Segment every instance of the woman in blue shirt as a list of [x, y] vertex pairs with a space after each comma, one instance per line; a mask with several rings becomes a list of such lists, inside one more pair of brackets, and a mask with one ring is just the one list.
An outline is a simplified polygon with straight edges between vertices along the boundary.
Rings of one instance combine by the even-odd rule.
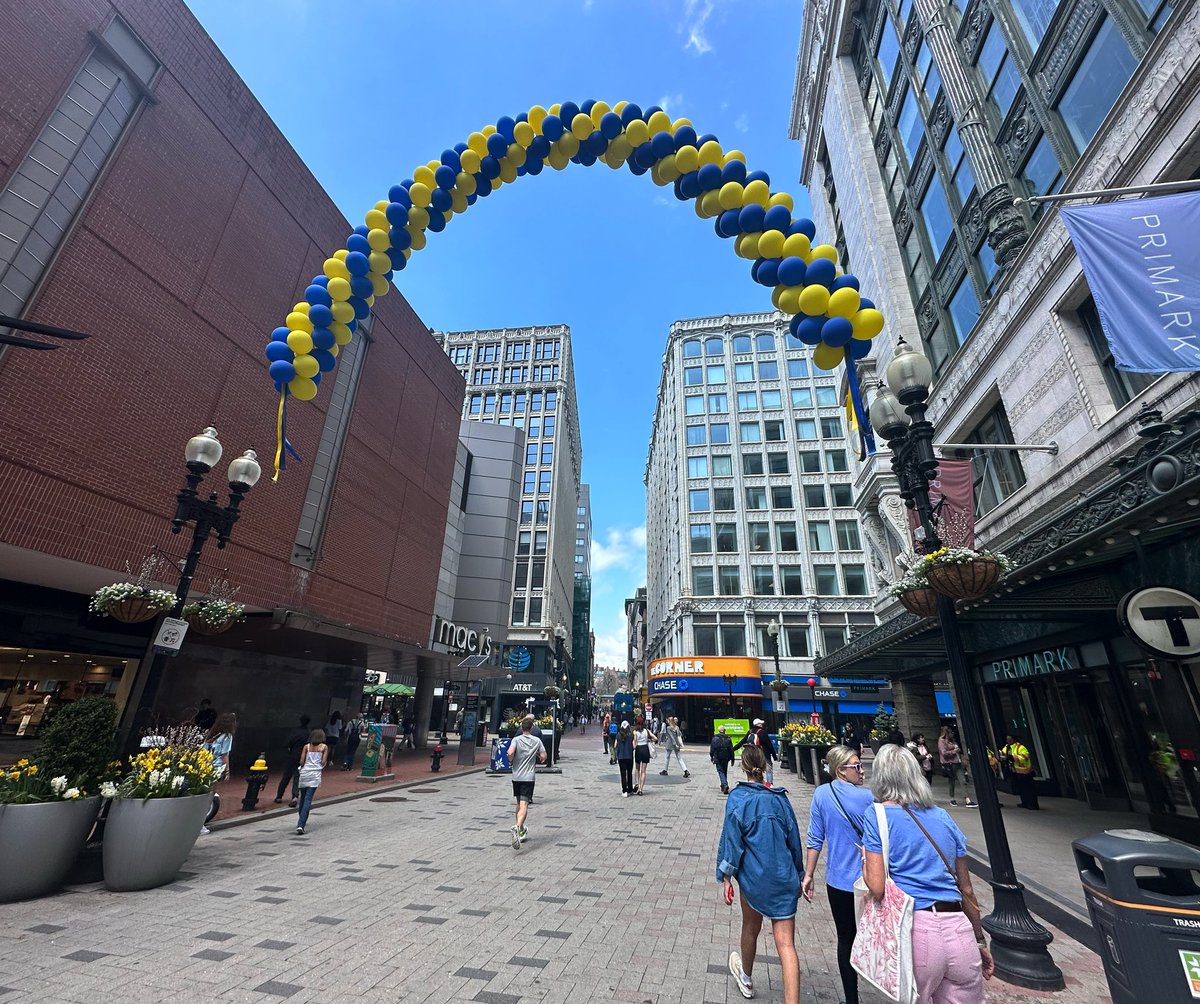
[[827, 894], [837, 933], [837, 953], [845, 1004], [859, 1004], [857, 974], [849, 962], [857, 927], [853, 887], [862, 872], [862, 815], [874, 802], [871, 793], [863, 788], [863, 769], [859, 754], [845, 745], [831, 747], [825, 759], [825, 769], [832, 782], [818, 786], [813, 796], [806, 839], [806, 862], [801, 891], [807, 901], [813, 898], [815, 870], [822, 848], [827, 845], [826, 876]]
[[748, 779], [730, 791], [717, 857], [716, 879], [723, 883], [725, 903], [732, 906], [734, 895], [732, 879], [736, 876], [741, 894], [742, 923], [739, 952], [732, 952], [728, 963], [740, 993], [748, 999], [754, 996], [751, 974], [764, 916], [772, 921], [772, 932], [782, 968], [785, 1004], [800, 1004], [800, 968], [795, 946], [795, 914], [800, 893], [803, 853], [796, 816], [784, 788], [769, 788], [763, 783], [768, 761], [761, 746], [744, 746], [741, 764]]
[[[920, 1004], [939, 999], [957, 1004], [983, 1004], [983, 980], [991, 977], [995, 966], [984, 938], [966, 860], [966, 837], [944, 809], [934, 806], [933, 792], [914, 757], [903, 747], [888, 745], [881, 748], [873, 764], [871, 788], [876, 801], [883, 804], [889, 837], [889, 858], [886, 873], [898, 887], [914, 898], [913, 932], [913, 968]], [[882, 899], [885, 884], [885, 867], [876, 812], [870, 811], [863, 816], [864, 880], [873, 898]]]

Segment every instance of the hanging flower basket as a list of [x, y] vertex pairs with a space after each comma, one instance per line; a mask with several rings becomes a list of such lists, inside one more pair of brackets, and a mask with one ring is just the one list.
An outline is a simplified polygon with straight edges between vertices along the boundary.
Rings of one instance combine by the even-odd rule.
[[137, 623], [149, 620], [173, 606], [176, 598], [174, 594], [166, 590], [156, 589], [130, 582], [122, 582], [103, 587], [94, 593], [89, 605], [90, 611], [101, 616], [110, 616], [125, 623]]
[[902, 605], [911, 612], [923, 618], [936, 616], [938, 592], [929, 586], [924, 586], [904, 591], [896, 594]]
[[972, 561], [936, 564], [930, 566], [925, 572], [931, 587], [938, 592], [955, 599], [976, 599], [985, 596], [999, 583], [1001, 576], [1001, 564], [991, 557], [977, 557]]
[[244, 619], [244, 605], [225, 600], [212, 599], [186, 604], [182, 612], [191, 629], [201, 634], [214, 635], [226, 631], [234, 624]]
[[786, 680], [773, 680], [769, 685], [772, 690], [778, 693], [782, 694], [787, 692], [789, 685]]

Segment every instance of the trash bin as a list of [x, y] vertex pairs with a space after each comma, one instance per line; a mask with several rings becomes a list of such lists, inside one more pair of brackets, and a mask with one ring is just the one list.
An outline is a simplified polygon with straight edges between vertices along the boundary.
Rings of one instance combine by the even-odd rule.
[[1119, 1004], [1153, 1001], [1157, 1004], [1182, 1004], [1200, 999], [1200, 850], [1161, 835], [1134, 829], [1116, 829], [1075, 840], [1072, 845], [1091, 920], [1096, 931], [1113, 1002]]

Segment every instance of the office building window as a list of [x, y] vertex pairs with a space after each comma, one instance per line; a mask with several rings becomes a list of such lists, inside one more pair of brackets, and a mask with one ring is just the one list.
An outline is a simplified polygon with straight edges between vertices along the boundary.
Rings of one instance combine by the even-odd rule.
[[920, 214], [935, 260], [940, 257], [945, 246], [953, 233], [953, 219], [939, 179], [935, 173], [920, 204]]
[[683, 343], [683, 356], [686, 358], [695, 358], [701, 356], [701, 343], [697, 340], [688, 340]]
[[758, 407], [757, 397], [757, 393], [753, 391], [737, 393], [737, 406], [739, 411], [756, 411]]
[[769, 552], [771, 548], [769, 524], [764, 522], [752, 522], [747, 524], [748, 543], [751, 551], [758, 553]]
[[713, 423], [709, 428], [709, 434], [710, 442], [715, 445], [722, 445], [730, 443], [729, 425], [726, 423]]
[[798, 455], [800, 463], [800, 469], [802, 473], [821, 473], [820, 454], [815, 451], [801, 451]]
[[689, 446], [705, 445], [706, 441], [706, 427], [703, 425], [690, 425], [686, 427], [686, 441]]
[[769, 473], [774, 475], [785, 474], [789, 472], [788, 454], [783, 452], [774, 452], [767, 455], [769, 467]]
[[694, 596], [712, 596], [714, 589], [713, 567], [705, 566], [703, 567], [693, 567], [691, 571], [692, 575], [692, 590]]
[[1114, 404], [1119, 407], [1128, 403], [1142, 391], [1158, 379], [1163, 374], [1129, 372], [1117, 368], [1109, 343], [1103, 332], [1099, 316], [1093, 299], [1089, 297], [1077, 310], [1077, 316], [1100, 367]]
[[685, 397], [685, 416], [699, 416], [704, 414], [704, 399], [703, 395], [691, 395]]
[[806, 658], [810, 657], [809, 637], [808, 628], [801, 626], [785, 625], [784, 630], [787, 646], [787, 654], [793, 658]]
[[549, 500], [539, 499], [537, 502], [537, 515], [536, 519], [537, 525], [548, 525], [549, 519], [549, 512], [550, 504]]
[[544, 437], [551, 438], [555, 435], [556, 427], [556, 417], [553, 415], [544, 415], [542, 422], [542, 433]]
[[710, 414], [722, 414], [729, 412], [727, 395], [722, 393], [708, 395], [708, 409]]
[[524, 361], [529, 359], [529, 353], [530, 347], [528, 342], [523, 343], [507, 343], [505, 351], [505, 361]]
[[706, 378], [708, 384], [724, 384], [726, 381], [726, 370], [724, 365], [709, 365], [706, 369]]
[[839, 595], [839, 588], [836, 570], [835, 566], [817, 566], [814, 571], [816, 591], [818, 595]]
[[798, 388], [791, 390], [790, 394], [791, 398], [791, 402], [794, 408], [811, 408], [813, 404], [812, 390], [808, 388]]
[[889, 15], [885, 15], [885, 22], [880, 33], [880, 40], [877, 52], [878, 68], [886, 86], [890, 86], [895, 70], [900, 48], [896, 30]]
[[826, 470], [830, 472], [848, 472], [847, 457], [845, 450], [825, 450], [826, 464]]
[[773, 380], [777, 380], [779, 377], [778, 363], [773, 360], [768, 361], [762, 361], [758, 363], [758, 371], [759, 379], [763, 381]]
[[[716, 628], [715, 624], [711, 625], [694, 624], [693, 628], [694, 650], [696, 655], [716, 656], [718, 653]], [[711, 591], [705, 595], [713, 595]]]
[[759, 333], [755, 335], [755, 351], [760, 353], [767, 352], [774, 352], [776, 347], [776, 343], [774, 335], [769, 333]]
[[844, 627], [821, 627], [822, 645], [826, 654], [836, 651], [845, 645], [846, 640]]
[[713, 488], [714, 511], [733, 511], [735, 508], [735, 489], [731, 487]]
[[521, 625], [525, 623], [525, 614], [526, 600], [524, 596], [514, 596], [512, 601], [511, 616], [511, 623], [515, 625]]
[[712, 547], [711, 527], [707, 524], [691, 524], [690, 529], [690, 550], [691, 554], [711, 553]]
[[545, 393], [545, 410], [548, 412], [552, 412], [556, 411], [557, 395], [557, 391], [550, 390]]
[[780, 390], [771, 390], [770, 389], [762, 391], [762, 406], [764, 410], [774, 410], [782, 408], [782, 396]]
[[545, 572], [546, 563], [544, 559], [539, 560], [534, 560], [531, 565], [531, 573], [530, 588], [535, 590], [544, 588]]
[[851, 506], [854, 504], [853, 495], [853, 490], [851, 484], [833, 484], [830, 486], [832, 494], [833, 505], [838, 506]]
[[533, 554], [536, 556], [546, 554], [548, 538], [548, 531], [534, 531], [534, 547]]
[[471, 351], [469, 346], [463, 345], [451, 347], [448, 353], [452, 362], [456, 365], [460, 366], [464, 366], [470, 363], [471, 359]]
[[719, 594], [725, 596], [740, 595], [740, 584], [739, 571], [736, 566], [720, 566], [718, 570], [718, 582]]
[[1137, 61], [1113, 19], [1106, 17], [1058, 103], [1058, 109], [1079, 153], [1083, 152], [1127, 83], [1137, 65]]
[[[997, 450], [972, 451], [976, 516], [989, 512], [1022, 487], [1025, 483], [1025, 478], [1017, 451]], [[963, 437], [963, 443], [1013, 443], [1012, 433], [1002, 404], [997, 404], [984, 418], [981, 423]]]
[[846, 595], [855, 596], [868, 594], [865, 566], [856, 564], [843, 565], [843, 577]]
[[684, 367], [684, 386], [698, 386], [703, 384], [703, 372], [702, 367]]
[[958, 196], [959, 205], [964, 205], [975, 186], [975, 178], [958, 133], [957, 126], [951, 125], [943, 145], [943, 152], [949, 168], [953, 185]]
[[726, 454], [718, 454], [712, 456], [712, 472], [714, 477], [728, 477], [732, 476], [732, 460], [730, 455]]
[[775, 523], [776, 533], [777, 549], [782, 552], [798, 552], [798, 540], [796, 523], [791, 521], [780, 521]]
[[517, 552], [518, 555], [528, 555], [530, 552], [532, 537], [532, 532], [528, 531], [521, 531], [519, 534]]
[[784, 423], [780, 420], [765, 420], [763, 423], [764, 438], [766, 442], [780, 442], [784, 441]]
[[771, 566], [751, 566], [753, 591], [755, 595], [774, 595], [775, 592], [773, 570]]
[[829, 521], [809, 521], [808, 528], [809, 550], [814, 551], [831, 551], [833, 547]]
[[792, 490], [790, 486], [774, 486], [771, 488], [772, 508], [777, 509], [790, 509], [794, 508]]
[[541, 422], [541, 416], [530, 416], [527, 427], [527, 437], [532, 438], [537, 438], [540, 436]]
[[738, 549], [736, 525], [729, 523], [717, 523], [716, 528], [716, 549], [718, 553], [736, 553]]
[[527, 584], [529, 567], [529, 561], [526, 559], [516, 561], [515, 565], [514, 588], [523, 591], [527, 588]]
[[821, 432], [822, 438], [829, 439], [838, 439], [842, 438], [843, 434], [841, 419], [837, 417], [823, 417], [821, 420]]
[[804, 595], [803, 577], [801, 568], [796, 566], [780, 566], [780, 586], [782, 595]]
[[687, 461], [689, 478], [703, 478], [708, 476], [708, 457], [689, 457]]
[[552, 471], [540, 471], [538, 478], [538, 494], [547, 494], [551, 491], [552, 475]]
[[816, 420], [811, 418], [796, 419], [796, 435], [798, 440], [817, 440], [817, 431]]
[[1019, 73], [1006, 47], [998, 21], [993, 21], [981, 47], [977, 65], [984, 79], [985, 91], [999, 112], [1000, 120], [1007, 115], [1020, 85]]
[[948, 309], [958, 344], [964, 343], [978, 319], [980, 311], [978, 299], [969, 278], [964, 277], [960, 282], [948, 305]]
[[743, 625], [729, 626], [723, 624], [720, 628], [722, 655], [729, 657], [746, 656], [746, 646], [745, 631]]
[[817, 484], [803, 486], [804, 496], [804, 502], [806, 507], [824, 507], [826, 504], [826, 495], [824, 486]]
[[858, 525], [855, 520], [836, 520], [836, 531], [839, 550], [861, 550], [861, 543]]
[[897, 121], [897, 129], [910, 166], [913, 164], [916, 153], [924, 134], [924, 127], [914, 90], [909, 88], [903, 101]]
[[526, 454], [525, 461], [526, 465], [536, 465], [538, 456], [538, 443], [527, 443]]
[[711, 336], [706, 339], [704, 344], [705, 348], [705, 354], [711, 356], [718, 356], [722, 355], [724, 351], [724, 347], [722, 338], [718, 336]]
[[796, 358], [787, 360], [787, 368], [789, 378], [800, 378], [808, 376], [809, 371], [808, 366], [808, 360], [805, 358]]
[[532, 525], [533, 519], [533, 501], [529, 500], [521, 502], [521, 510], [520, 521], [521, 525]]
[[749, 335], [736, 335], [733, 341], [733, 350], [735, 354], [750, 353], [752, 350], [752, 341]]
[[762, 487], [748, 487], [745, 489], [746, 501], [746, 508], [749, 510], [763, 510], [767, 509], [766, 498], [766, 489]]
[[818, 407], [835, 407], [838, 405], [837, 392], [835, 387], [827, 385], [816, 387], [816, 403]]
[[746, 453], [742, 455], [742, 466], [743, 474], [749, 476], [760, 475], [764, 474], [763, 457], [761, 453]]
[[534, 494], [536, 487], [536, 471], [528, 471], [524, 473], [523, 486], [523, 494]]
[[705, 489], [694, 489], [689, 491], [689, 512], [697, 513], [710, 511], [709, 492]]
[[743, 422], [739, 424], [739, 442], [744, 443], [756, 443], [762, 441], [762, 434], [760, 425], [756, 422]]
[[744, 363], [735, 363], [735, 380], [739, 383], [752, 383], [755, 379], [753, 364], [746, 362]]

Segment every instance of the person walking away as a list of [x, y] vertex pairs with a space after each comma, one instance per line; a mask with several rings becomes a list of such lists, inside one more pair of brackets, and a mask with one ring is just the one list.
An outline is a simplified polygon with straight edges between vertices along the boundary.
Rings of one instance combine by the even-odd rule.
[[532, 715], [526, 715], [521, 722], [521, 734], [513, 738], [508, 747], [508, 755], [512, 768], [512, 783], [514, 796], [516, 800], [515, 822], [511, 829], [511, 842], [514, 850], [518, 850], [527, 836], [525, 824], [536, 781], [536, 765], [547, 759], [544, 745], [540, 737], [533, 735], [535, 720]]
[[676, 717], [670, 717], [663, 731], [663, 741], [666, 752], [665, 756], [664, 767], [659, 773], [667, 776], [672, 754], [674, 755], [686, 779], [691, 776], [682, 758], [683, 736]]
[[756, 746], [762, 749], [767, 763], [765, 778], [765, 782], [769, 787], [773, 782], [773, 770], [776, 759], [776, 751], [762, 719], [757, 718], [752, 721], [752, 729], [734, 748], [735, 752], [740, 750], [747, 745]]
[[1005, 749], [1013, 777], [1014, 791], [1019, 797], [1019, 807], [1032, 810], [1040, 810], [1036, 788], [1035, 774], [1029, 749], [1019, 738], [1009, 735]]
[[306, 744], [311, 733], [309, 715], [300, 715], [298, 727], [289, 736], [286, 748], [285, 766], [282, 770], [276, 796], [273, 801], [279, 805], [290, 782], [291, 785], [291, 799], [288, 807], [297, 807], [299, 794], [298, 781], [300, 766], [298, 758], [300, 750]]
[[603, 715], [601, 724], [603, 737], [604, 749], [604, 754], [609, 754], [611, 741], [610, 736], [610, 727], [612, 723], [612, 716], [607, 710]]
[[721, 793], [727, 795], [729, 791], [728, 776], [728, 768], [735, 758], [733, 743], [726, 733], [726, 726], [720, 725], [710, 744], [710, 759], [717, 771], [720, 783]]
[[296, 835], [304, 835], [315, 793], [321, 782], [324, 768], [329, 761], [331, 750], [322, 729], [314, 729], [311, 733], [308, 741], [301, 749], [298, 761], [299, 767], [299, 799]]
[[215, 725], [217, 718], [217, 712], [212, 706], [211, 699], [205, 698], [199, 702], [199, 709], [193, 720], [195, 726], [206, 733]]
[[361, 715], [357, 714], [345, 725], [345, 754], [343, 760], [343, 770], [350, 771], [353, 767], [356, 753], [361, 741], [361, 735], [364, 725]]
[[938, 742], [939, 760], [941, 772], [948, 780], [950, 801], [951, 805], [957, 806], [956, 791], [958, 773], [962, 764], [961, 749], [956, 741], [950, 728], [946, 726], [941, 729]]
[[908, 749], [918, 761], [920, 768], [928, 783], [932, 784], [933, 776], [933, 756], [926, 744], [923, 734], [917, 733], [907, 745]]
[[984, 936], [965, 855], [968, 841], [947, 811], [934, 805], [932, 789], [921, 775], [917, 762], [904, 749], [883, 747], [872, 764], [871, 790], [882, 810], [889, 837], [888, 862], [883, 861], [880, 827], [876, 812], [868, 811], [863, 815], [864, 880], [872, 897], [882, 899], [887, 876], [914, 900], [913, 929], [913, 966], [919, 1004], [984, 1004], [983, 981], [993, 976], [994, 964]]
[[235, 713], [227, 712], [218, 717], [205, 735], [204, 744], [212, 755], [215, 778], [213, 785], [213, 803], [201, 829], [201, 835], [210, 833], [207, 824], [220, 810], [220, 795], [215, 790], [217, 784], [229, 777], [229, 766], [228, 762], [237, 725]]
[[326, 741], [329, 748], [329, 757], [331, 760], [335, 752], [343, 730], [343, 725], [342, 716], [340, 711], [333, 711], [324, 729]]
[[651, 752], [650, 743], [659, 741], [657, 734], [650, 729], [644, 718], [638, 718], [638, 728], [634, 731], [636, 783], [633, 790], [640, 796], [644, 794], [647, 766], [651, 758]]
[[857, 926], [855, 907], [854, 883], [862, 874], [862, 817], [873, 801], [870, 791], [863, 787], [863, 768], [858, 750], [843, 744], [831, 748], [824, 760], [824, 769], [831, 783], [819, 785], [813, 795], [805, 841], [807, 850], [801, 892], [807, 901], [813, 901], [814, 875], [822, 849], [827, 848], [825, 875], [827, 896], [837, 935], [837, 958], [843, 989], [843, 1004], [859, 1004], [858, 977], [850, 962]]
[[415, 749], [414, 738], [414, 722], [411, 716], [405, 716], [402, 723], [402, 733], [404, 744], [403, 748], [411, 750]]
[[783, 972], [784, 997], [786, 1004], [799, 1004], [801, 975], [795, 944], [795, 914], [800, 895], [804, 852], [794, 811], [784, 788], [770, 788], [765, 784], [766, 756], [761, 746], [747, 746], [742, 749], [741, 764], [747, 779], [732, 790], [727, 801], [723, 828], [717, 852], [716, 879], [723, 884], [724, 903], [733, 905], [735, 878], [740, 894], [742, 918], [739, 951], [730, 952], [729, 967], [741, 995], [748, 999], [754, 996], [752, 976], [758, 938], [764, 917], [770, 920], [777, 953]]
[[619, 766], [621, 783], [622, 797], [627, 797], [634, 792], [633, 772], [634, 758], [634, 739], [628, 721], [623, 721], [612, 742], [613, 759]]

